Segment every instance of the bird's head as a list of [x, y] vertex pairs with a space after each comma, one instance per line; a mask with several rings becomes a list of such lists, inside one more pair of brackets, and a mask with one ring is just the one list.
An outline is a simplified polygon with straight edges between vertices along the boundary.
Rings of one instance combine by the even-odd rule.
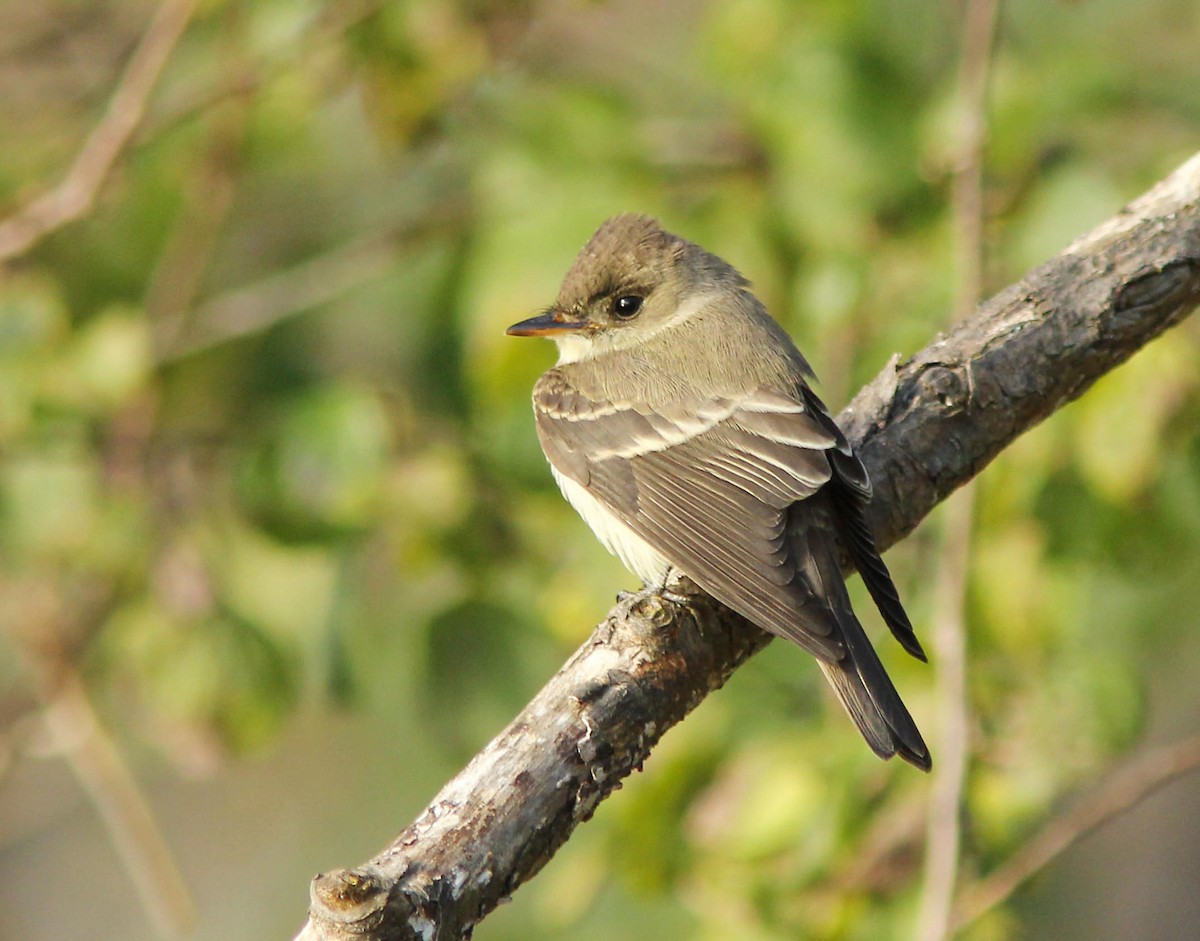
[[585, 245], [565, 277], [556, 302], [539, 315], [507, 328], [511, 336], [545, 336], [557, 341], [561, 364], [591, 358], [599, 353], [632, 347], [697, 312], [723, 290], [740, 290], [747, 282], [731, 267], [696, 245], [662, 229], [658, 221], [642, 215], [624, 214], [605, 221]]

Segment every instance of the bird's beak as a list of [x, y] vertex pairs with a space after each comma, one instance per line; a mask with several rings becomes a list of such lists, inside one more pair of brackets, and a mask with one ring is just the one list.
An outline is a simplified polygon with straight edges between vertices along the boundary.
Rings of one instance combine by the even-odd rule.
[[525, 337], [534, 336], [554, 336], [581, 330], [587, 325], [585, 321], [571, 319], [566, 313], [556, 308], [551, 308], [542, 314], [515, 324], [507, 328], [506, 333], [511, 336]]

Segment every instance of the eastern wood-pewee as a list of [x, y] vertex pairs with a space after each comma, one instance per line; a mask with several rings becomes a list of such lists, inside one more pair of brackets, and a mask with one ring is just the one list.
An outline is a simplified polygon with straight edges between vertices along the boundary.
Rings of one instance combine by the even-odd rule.
[[806, 380], [813, 375], [806, 361], [731, 265], [642, 215], [620, 215], [604, 223], [583, 248], [564, 280], [556, 302], [544, 313], [507, 329], [513, 336], [549, 336], [559, 345], [559, 361], [535, 384], [533, 401], [539, 438], [562, 492], [609, 550], [649, 586], [664, 586], [674, 570], [766, 631], [792, 640], [813, 655], [871, 748], [884, 759], [896, 754], [925, 771], [932, 767], [928, 749], [852, 609], [838, 560], [839, 539], [845, 544], [892, 633], [912, 656], [926, 659], [865, 520], [871, 487], [864, 467]]

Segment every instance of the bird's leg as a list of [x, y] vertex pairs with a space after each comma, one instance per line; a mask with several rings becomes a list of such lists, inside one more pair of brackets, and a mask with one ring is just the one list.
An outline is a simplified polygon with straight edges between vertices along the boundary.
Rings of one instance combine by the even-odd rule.
[[[693, 583], [675, 567], [671, 566], [666, 570], [660, 584], [654, 587], [654, 591], [662, 597], [671, 602], [687, 609], [693, 612], [692, 604], [694, 592], [694, 587]], [[690, 586], [693, 591], [687, 591]]]
[[685, 590], [691, 583], [673, 567], [669, 567], [661, 579], [651, 583], [644, 583], [641, 589], [635, 591], [621, 590], [617, 591], [616, 600], [618, 604], [630, 604], [643, 597], [655, 596], [690, 609], [691, 603], [691, 594]]

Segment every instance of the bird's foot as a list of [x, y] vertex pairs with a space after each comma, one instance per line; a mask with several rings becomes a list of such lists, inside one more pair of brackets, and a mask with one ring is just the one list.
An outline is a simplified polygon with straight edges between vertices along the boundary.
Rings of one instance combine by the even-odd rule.
[[692, 581], [672, 566], [665, 574], [661, 583], [653, 589], [659, 596], [675, 604], [691, 610], [694, 603], [698, 588]]
[[673, 590], [666, 586], [652, 588], [653, 593], [658, 596], [679, 606], [690, 608], [693, 601], [692, 596]]

